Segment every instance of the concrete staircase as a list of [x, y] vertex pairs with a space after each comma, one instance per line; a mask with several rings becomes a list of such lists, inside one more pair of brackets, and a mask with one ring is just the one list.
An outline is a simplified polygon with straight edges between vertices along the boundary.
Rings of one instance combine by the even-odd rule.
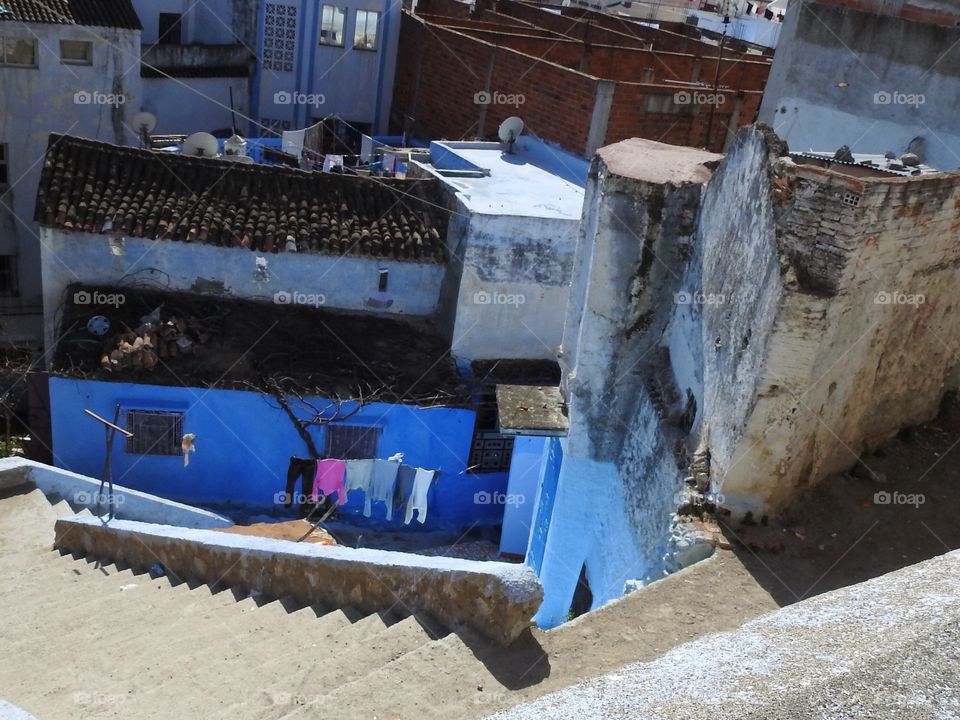
[[[38, 491], [0, 492], [0, 696], [41, 720], [111, 718], [154, 720], [158, 718], [377, 720], [474, 720], [635, 660], [654, 658], [682, 641], [733, 627], [773, 606], [770, 596], [732, 559], [713, 559], [659, 582], [633, 596], [546, 633], [537, 630], [505, 649], [463, 628], [454, 633], [432, 618], [406, 615], [400, 606], [383, 613], [365, 614], [351, 607], [300, 607], [287, 600], [249, 595], [237, 589], [199, 584], [188, 578], [158, 577], [137, 570], [52, 550], [55, 519], [73, 513], [69, 506]], [[729, 588], [736, 587], [738, 612], [718, 622], [716, 610], [729, 600]]]
[[[411, 616], [400, 608], [367, 616], [351, 607], [300, 607], [290, 600], [247, 595], [242, 590], [194, 583], [187, 579], [151, 576], [148, 572], [51, 550], [48, 536], [53, 518], [74, 514], [65, 500], [50, 502], [37, 490], [0, 500], [0, 580], [0, 604], [6, 621], [0, 624], [0, 644], [6, 661], [0, 665], [0, 694], [39, 718], [196, 716], [198, 697], [203, 697], [204, 718], [330, 718], [375, 717], [351, 707], [355, 699], [417, 677], [428, 682], [440, 663], [450, 667], [473, 666], [473, 676], [490, 675], [468, 646], [431, 618]], [[434, 704], [433, 712], [417, 713], [417, 717], [451, 717]], [[424, 698], [426, 706], [452, 691], [439, 688], [437, 696]], [[390, 697], [377, 696], [380, 707], [390, 707]]]

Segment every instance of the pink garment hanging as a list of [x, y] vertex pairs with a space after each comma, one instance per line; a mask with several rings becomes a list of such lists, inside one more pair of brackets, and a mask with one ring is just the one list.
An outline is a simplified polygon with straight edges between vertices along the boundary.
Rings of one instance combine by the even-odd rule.
[[339, 459], [322, 459], [317, 462], [317, 469], [313, 487], [312, 500], [316, 502], [321, 491], [327, 498], [336, 493], [337, 495], [337, 505], [343, 505], [346, 501], [346, 493], [344, 489], [344, 481], [346, 466], [344, 461]]

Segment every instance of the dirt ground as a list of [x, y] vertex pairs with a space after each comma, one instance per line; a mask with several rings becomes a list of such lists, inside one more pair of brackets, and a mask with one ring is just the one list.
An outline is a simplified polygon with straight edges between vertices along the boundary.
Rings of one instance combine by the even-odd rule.
[[960, 487], [960, 406], [953, 396], [945, 402], [939, 418], [927, 425], [906, 429], [873, 453], [862, 456], [860, 466], [850, 473], [835, 475], [803, 493], [781, 516], [768, 519], [768, 526], [720, 524], [741, 562], [781, 606], [821, 593], [857, 583], [960, 547], [957, 492]]
[[315, 528], [307, 535], [312, 526], [304, 520], [299, 519], [286, 521], [254, 523], [247, 525], [238, 524], [227, 528], [216, 528], [217, 531], [229, 533], [255, 536], [296, 542], [300, 541], [314, 544], [331, 545], [338, 544], [331, 535], [321, 528]]

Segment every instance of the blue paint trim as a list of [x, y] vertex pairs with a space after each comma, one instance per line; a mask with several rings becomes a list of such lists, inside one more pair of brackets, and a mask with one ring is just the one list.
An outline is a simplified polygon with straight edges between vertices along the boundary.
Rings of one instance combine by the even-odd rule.
[[[314, 6], [317, 14], [313, 19], [312, 26], [312, 30], [310, 34], [310, 51], [308, 75], [308, 87], [307, 91], [311, 93], [314, 91], [314, 82], [316, 67], [316, 57], [319, 44], [319, 36], [320, 24], [322, 17], [322, 2]], [[313, 123], [304, 122], [303, 126], [305, 127]], [[307, 114], [307, 107], [305, 104], [304, 109], [305, 114]], [[326, 115], [326, 110], [324, 107], [322, 115]]]
[[385, 65], [390, 43], [389, 29], [390, 25], [390, 10], [393, 5], [391, 0], [386, 0], [386, 8], [382, 11], [383, 21], [381, 36], [384, 40], [379, 43], [378, 51], [380, 55], [374, 117], [370, 133], [386, 132], [388, 128], [381, 126], [381, 108], [385, 77]]
[[262, 60], [264, 48], [264, 42], [266, 3], [261, 1], [258, 10], [258, 33], [256, 67], [251, 85], [250, 112], [251, 119], [248, 129], [248, 137], [258, 137], [262, 136], [261, 119], [261, 97], [260, 97], [263, 68]]
[[[299, 8], [300, 25], [298, 29], [298, 47], [302, 49], [304, 38], [306, 34], [307, 11], [306, 13], [307, 0], [301, 0]], [[307, 113], [307, 104], [299, 105], [294, 104], [294, 108], [292, 124], [293, 129], [306, 127], [307, 123], [300, 121], [300, 112]], [[302, 54], [298, 50], [297, 57], [297, 65], [295, 87], [295, 92], [304, 92], [302, 83], [303, 69]], [[312, 67], [308, 71], [312, 76]]]

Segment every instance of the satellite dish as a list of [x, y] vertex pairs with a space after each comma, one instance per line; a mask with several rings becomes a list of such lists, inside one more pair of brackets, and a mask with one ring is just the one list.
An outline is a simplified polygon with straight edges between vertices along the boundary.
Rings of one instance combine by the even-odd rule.
[[524, 124], [521, 118], [516, 116], [512, 116], [503, 121], [500, 126], [498, 134], [501, 141], [509, 146], [507, 152], [512, 152], [513, 143], [520, 137], [524, 128]]
[[106, 335], [110, 328], [111, 324], [108, 318], [102, 315], [95, 315], [88, 320], [87, 327], [88, 331], [95, 336], [102, 337]]
[[187, 137], [182, 144], [181, 149], [181, 154], [201, 157], [216, 157], [218, 149], [218, 140], [212, 135], [205, 132], [197, 132]]
[[135, 115], [132, 120], [133, 126], [139, 136], [141, 143], [141, 147], [150, 147], [150, 142], [149, 134], [156, 126], [157, 121], [155, 116], [148, 112], [140, 112]]
[[140, 112], [135, 115], [132, 120], [133, 126], [139, 135], [152, 132], [156, 126], [157, 120], [155, 116], [148, 112]]

